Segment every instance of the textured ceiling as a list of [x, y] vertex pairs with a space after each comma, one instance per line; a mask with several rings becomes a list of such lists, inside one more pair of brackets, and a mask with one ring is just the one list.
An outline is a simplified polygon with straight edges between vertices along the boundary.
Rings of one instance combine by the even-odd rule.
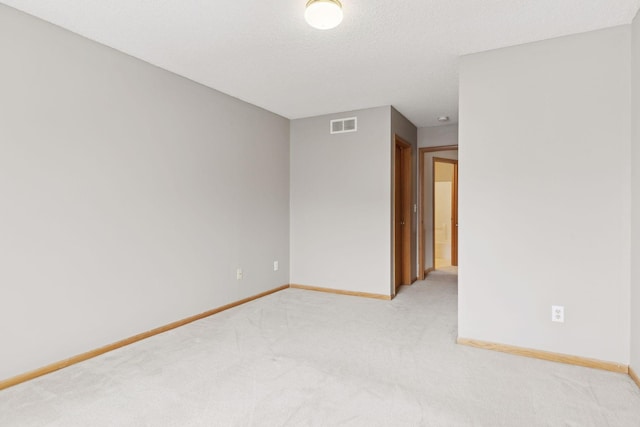
[[457, 59], [460, 55], [630, 23], [640, 4], [637, 0], [343, 0], [345, 19], [335, 30], [321, 31], [308, 27], [303, 18], [305, 0], [109, 0], [0, 0], [4, 3], [138, 58], [289, 118], [297, 118], [384, 105], [393, 105], [419, 127], [437, 125], [437, 116], [448, 115], [457, 122], [458, 88]]

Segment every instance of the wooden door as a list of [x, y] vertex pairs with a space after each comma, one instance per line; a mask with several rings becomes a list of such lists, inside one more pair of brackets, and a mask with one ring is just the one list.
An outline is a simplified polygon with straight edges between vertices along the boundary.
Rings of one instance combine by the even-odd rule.
[[402, 283], [403, 248], [402, 217], [402, 181], [401, 177], [402, 163], [402, 148], [396, 143], [395, 150], [395, 188], [394, 192], [395, 205], [394, 209], [395, 215], [395, 247], [394, 251], [395, 255], [395, 287], [396, 293], [398, 288]]
[[412, 221], [413, 217], [411, 209], [412, 197], [412, 185], [411, 181], [412, 171], [412, 160], [411, 145], [396, 136], [395, 143], [394, 176], [394, 216], [395, 220], [394, 227], [394, 271], [395, 293], [400, 286], [411, 284], [412, 280], [411, 275], [411, 239]]

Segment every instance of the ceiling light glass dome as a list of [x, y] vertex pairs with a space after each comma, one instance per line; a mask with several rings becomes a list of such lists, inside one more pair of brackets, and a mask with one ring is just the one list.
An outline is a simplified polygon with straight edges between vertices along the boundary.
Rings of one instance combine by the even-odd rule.
[[342, 6], [339, 0], [309, 0], [306, 5], [305, 18], [308, 24], [315, 28], [324, 30], [334, 28], [342, 22], [343, 16]]

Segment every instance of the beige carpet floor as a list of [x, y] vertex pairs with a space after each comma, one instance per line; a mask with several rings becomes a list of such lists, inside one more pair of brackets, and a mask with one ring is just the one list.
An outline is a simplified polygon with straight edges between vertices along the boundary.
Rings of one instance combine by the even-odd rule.
[[4, 391], [0, 391], [0, 427], [67, 426], [411, 426], [640, 426], [640, 389], [625, 375], [525, 358], [456, 345], [456, 275], [435, 271], [425, 280], [404, 288], [392, 302], [289, 289]]

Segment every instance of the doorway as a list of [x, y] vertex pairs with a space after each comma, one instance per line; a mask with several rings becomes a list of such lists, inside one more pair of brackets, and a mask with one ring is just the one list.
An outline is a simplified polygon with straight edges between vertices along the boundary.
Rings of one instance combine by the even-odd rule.
[[394, 279], [394, 295], [398, 290], [401, 285], [406, 285], [411, 284], [411, 240], [412, 220], [413, 216], [411, 212], [412, 194], [412, 184], [411, 180], [412, 172], [412, 153], [410, 144], [395, 136], [394, 167]]
[[[434, 194], [433, 159], [437, 158], [453, 160], [458, 160], [458, 145], [449, 145], [447, 146], [423, 147], [419, 149], [418, 165], [419, 169], [419, 178], [418, 229], [418, 277], [423, 280], [430, 272], [435, 270], [434, 255], [434, 213], [433, 202]], [[457, 243], [458, 227], [449, 227], [452, 239]], [[457, 244], [456, 246], [456, 251], [450, 255], [452, 259], [457, 265]], [[456, 181], [456, 195], [455, 199], [457, 200], [457, 178]]]
[[458, 265], [457, 219], [458, 215], [457, 186], [457, 174], [458, 164], [457, 160], [433, 157], [433, 217], [432, 227], [433, 245], [433, 265], [436, 270], [444, 270], [451, 271]]

